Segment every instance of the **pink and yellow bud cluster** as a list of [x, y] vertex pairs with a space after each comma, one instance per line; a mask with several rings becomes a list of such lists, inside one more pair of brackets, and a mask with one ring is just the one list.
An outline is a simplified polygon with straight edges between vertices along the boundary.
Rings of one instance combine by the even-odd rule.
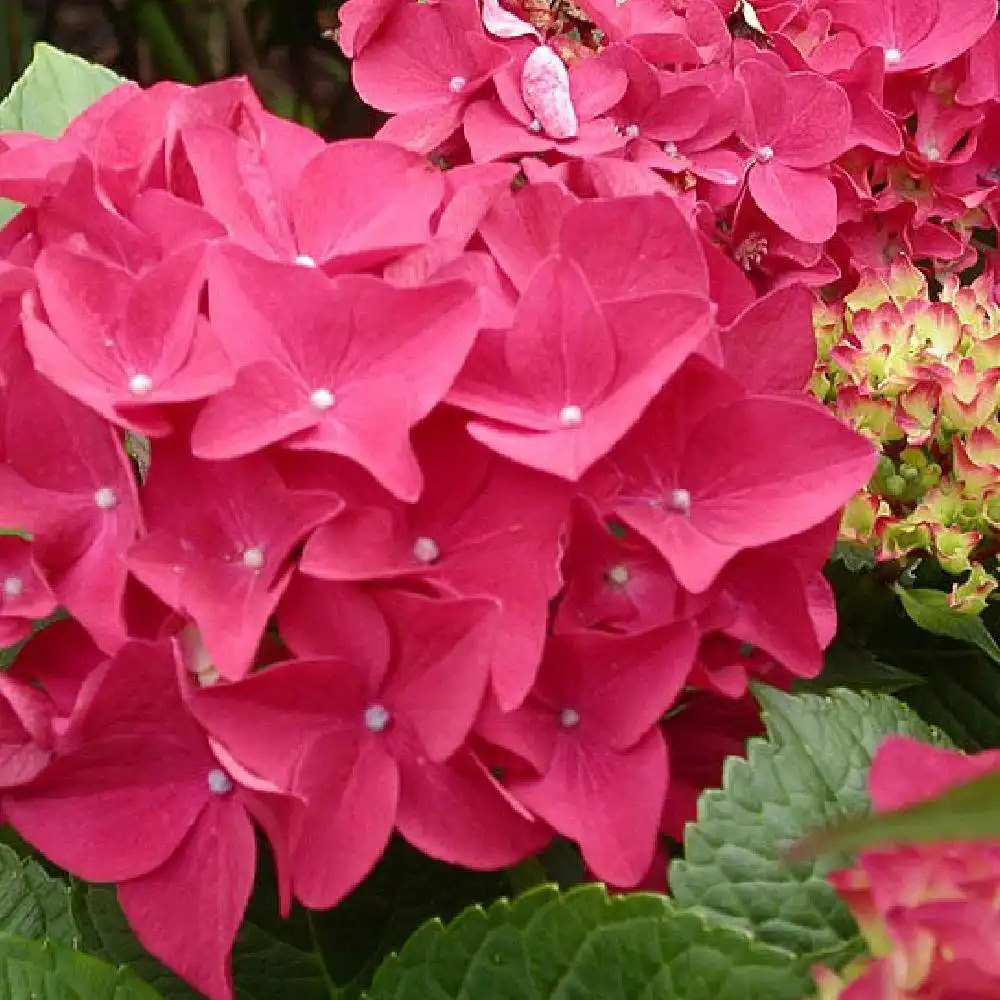
[[814, 394], [881, 449], [881, 459], [869, 485], [846, 506], [840, 537], [869, 547], [879, 561], [909, 564], [920, 558], [931, 558], [956, 579], [950, 595], [953, 608], [978, 614], [997, 585], [997, 555], [1000, 544], [1000, 305], [993, 299], [990, 281], [984, 276], [963, 287], [956, 276], [945, 276], [933, 296], [922, 272], [902, 258], [887, 270], [866, 272], [855, 291], [833, 304], [818, 304], [813, 315], [820, 356], [811, 382]]

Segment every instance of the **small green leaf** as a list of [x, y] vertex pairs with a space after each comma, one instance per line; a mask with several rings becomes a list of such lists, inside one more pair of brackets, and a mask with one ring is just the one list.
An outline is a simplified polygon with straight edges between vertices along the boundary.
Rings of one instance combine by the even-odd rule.
[[162, 1000], [154, 989], [128, 970], [118, 968], [64, 946], [0, 933], [0, 1000], [112, 1000]]
[[995, 662], [1000, 664], [1000, 648], [979, 617], [963, 613], [951, 607], [948, 602], [948, 595], [941, 591], [926, 589], [907, 589], [897, 585], [895, 589], [907, 613], [916, 625], [933, 634], [952, 638], [978, 647]]
[[[110, 70], [59, 50], [44, 43], [37, 43], [32, 61], [25, 72], [0, 104], [0, 133], [7, 131], [29, 132], [50, 138], [59, 137], [73, 118], [124, 81]], [[0, 198], [0, 228], [19, 211], [20, 206], [5, 198]]]
[[553, 886], [538, 887], [511, 902], [502, 899], [486, 909], [472, 906], [447, 926], [433, 919], [413, 935], [399, 954], [388, 958], [377, 971], [367, 1000], [582, 1000], [650, 1000], [797, 1000], [811, 989], [808, 969], [789, 952], [758, 943], [743, 931], [715, 925], [703, 915], [682, 911], [667, 897], [650, 894], [609, 897], [602, 886], [590, 884], [561, 893]]
[[896, 811], [877, 814], [838, 824], [810, 836], [794, 847], [793, 854], [797, 857], [812, 857], [827, 851], [853, 851], [888, 844], [896, 845], [1000, 838], [1000, 772], [993, 772], [974, 780], [956, 785], [936, 797]]
[[876, 566], [875, 556], [871, 548], [860, 543], [848, 540], [838, 540], [831, 555], [831, 559], [844, 565], [847, 570], [853, 573], [857, 573], [872, 569]]
[[74, 946], [78, 939], [78, 931], [71, 914], [70, 886], [67, 882], [51, 876], [35, 861], [29, 857], [22, 858], [8, 844], [0, 844], [0, 933], [30, 938], [41, 938]]
[[824, 821], [863, 815], [868, 811], [867, 774], [876, 747], [888, 734], [905, 733], [920, 739], [946, 742], [902, 703], [886, 695], [836, 691], [827, 696], [788, 695], [769, 687], [758, 690], [768, 737], [749, 742], [747, 759], [733, 757], [725, 762], [722, 789], [704, 792], [699, 801], [697, 822], [687, 825], [684, 858], [671, 864], [670, 885], [679, 903], [699, 907], [753, 931], [762, 941], [802, 954], [849, 945], [858, 936], [854, 920], [824, 876], [840, 862], [835, 858], [791, 864], [785, 852]]

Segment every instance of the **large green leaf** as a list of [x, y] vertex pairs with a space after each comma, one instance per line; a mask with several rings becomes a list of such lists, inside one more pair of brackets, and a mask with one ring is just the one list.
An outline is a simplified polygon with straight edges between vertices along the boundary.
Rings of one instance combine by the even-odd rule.
[[0, 934], [0, 1000], [162, 1000], [153, 988], [127, 969], [120, 969], [65, 946], [8, 935]]
[[815, 861], [789, 863], [785, 852], [817, 827], [843, 817], [863, 816], [870, 807], [866, 787], [867, 773], [876, 747], [888, 734], [903, 733], [926, 740], [945, 743], [945, 738], [923, 723], [909, 707], [887, 695], [835, 691], [828, 696], [790, 695], [766, 687], [758, 690], [768, 737], [750, 741], [747, 759], [731, 757], [725, 764], [722, 789], [701, 794], [697, 821], [686, 828], [684, 859], [673, 862], [670, 878], [672, 890], [681, 904], [701, 907], [755, 931], [761, 940], [805, 954], [852, 945], [857, 933], [855, 922], [824, 876], [843, 859], [828, 857]]
[[[0, 132], [9, 131], [31, 132], [50, 138], [59, 136], [73, 118], [124, 81], [108, 68], [93, 64], [40, 42], [35, 47], [32, 62], [0, 105]], [[0, 197], [0, 227], [15, 214], [20, 206]]]
[[511, 903], [501, 899], [487, 909], [472, 907], [447, 926], [435, 919], [422, 927], [398, 954], [387, 959], [375, 975], [368, 1000], [536, 1000], [650, 1000], [797, 1000], [808, 992], [811, 980], [803, 964], [788, 952], [759, 943], [737, 929], [712, 924], [704, 916], [678, 909], [667, 897], [643, 893], [610, 899], [600, 885], [585, 885], [561, 894], [554, 886], [537, 887]]

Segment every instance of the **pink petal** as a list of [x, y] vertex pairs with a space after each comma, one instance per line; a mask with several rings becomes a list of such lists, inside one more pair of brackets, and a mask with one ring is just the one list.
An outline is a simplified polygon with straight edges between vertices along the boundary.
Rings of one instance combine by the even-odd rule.
[[493, 257], [518, 290], [523, 293], [535, 271], [543, 260], [558, 249], [562, 220], [577, 200], [553, 184], [531, 184], [502, 196], [480, 222], [479, 232]]
[[380, 683], [390, 654], [389, 632], [384, 617], [371, 595], [356, 584], [319, 580], [297, 573], [283, 596], [277, 614], [281, 637], [299, 657], [332, 656], [339, 657], [363, 669], [374, 687]]
[[894, 49], [900, 54], [898, 59], [887, 60], [887, 71], [902, 72], [943, 65], [963, 53], [987, 32], [995, 21], [997, 12], [992, 0], [881, 0], [870, 3], [866, 0], [834, 0], [829, 4], [836, 25], [846, 27], [856, 32], [865, 45], [878, 45], [887, 50]]
[[766, 164], [758, 163], [749, 170], [749, 191], [757, 205], [774, 223], [791, 236], [806, 243], [822, 243], [831, 238], [837, 230], [837, 193], [832, 181], [822, 173], [795, 169], [776, 162]]
[[336, 905], [362, 881], [376, 864], [388, 844], [393, 828], [400, 792], [398, 766], [375, 739], [364, 740], [357, 756], [345, 755], [337, 743], [320, 742], [303, 765], [299, 787], [309, 803], [294, 849], [293, 864], [293, 883], [296, 897], [310, 908], [323, 909]]
[[[184, 447], [160, 445], [144, 490], [151, 532], [130, 551], [129, 569], [167, 605], [195, 620], [213, 663], [224, 676], [234, 679], [244, 675], [250, 666], [266, 624], [291, 576], [286, 560], [293, 548], [315, 527], [337, 512], [342, 502], [331, 494], [287, 491], [271, 464], [260, 455], [225, 463], [200, 462], [187, 454]], [[174, 486], [180, 480], [203, 501], [194, 508]]]
[[364, 671], [348, 660], [334, 656], [286, 661], [259, 670], [239, 682], [192, 689], [187, 695], [191, 710], [212, 737], [237, 763], [279, 787], [292, 787], [304, 762], [321, 741], [333, 756], [352, 762], [358, 751], [358, 742], [365, 734], [362, 717], [375, 689]]
[[238, 798], [229, 793], [228, 798], [213, 800], [173, 855], [161, 867], [142, 877], [124, 881], [118, 887], [118, 900], [136, 935], [148, 951], [212, 1000], [233, 1000], [232, 978], [229, 966], [230, 953], [245, 912], [254, 883], [256, 850], [253, 826]]
[[988, 773], [995, 772], [1000, 763], [1000, 751], [988, 750], [969, 756], [946, 748], [936, 747], [907, 736], [893, 734], [883, 741], [876, 752], [869, 775], [869, 788], [876, 808], [879, 812], [900, 809], [919, 801], [936, 796], [954, 785], [971, 781]]
[[[643, 300], [618, 302], [604, 311], [613, 324], [617, 353], [616, 380], [595, 400], [558, 399], [543, 413], [525, 409], [518, 413], [517, 401], [506, 402], [501, 395], [498, 404], [489, 399], [485, 364], [481, 375], [470, 366], [457, 383], [449, 399], [498, 421], [470, 423], [469, 433], [496, 452], [530, 467], [576, 482], [611, 449], [634, 424], [644, 408], [697, 346], [707, 332], [708, 311], [706, 299], [678, 293], [649, 296]], [[577, 416], [571, 407], [579, 407], [580, 421], [559, 426], [567, 413]], [[587, 354], [577, 352], [573, 357], [577, 363]], [[482, 388], [473, 383], [474, 376], [479, 376]]]
[[578, 734], [585, 742], [615, 750], [625, 750], [637, 743], [671, 706], [686, 683], [695, 659], [701, 632], [692, 623], [685, 621], [645, 632], [621, 635], [593, 632], [582, 632], [553, 639], [549, 645], [536, 693], [559, 711], [569, 708], [579, 715]]
[[503, 788], [472, 753], [462, 750], [443, 765], [407, 758], [400, 760], [401, 786], [397, 827], [402, 836], [420, 851], [441, 861], [475, 870], [492, 870], [508, 867], [541, 850], [552, 836], [548, 828], [535, 820]]
[[655, 851], [662, 807], [668, 784], [667, 751], [661, 732], [654, 728], [632, 749], [622, 752], [599, 749], [568, 736], [561, 741], [546, 774], [540, 778], [513, 781], [513, 794], [558, 831], [579, 844], [587, 866], [600, 879], [619, 886], [633, 886], [639, 882], [649, 869]]
[[485, 694], [498, 622], [499, 603], [482, 599], [436, 600], [400, 591], [378, 592], [376, 599], [390, 625], [393, 639], [393, 666], [383, 691], [386, 706], [416, 732], [427, 755], [434, 761], [441, 761], [453, 754], [468, 736]]
[[207, 777], [215, 763], [204, 736], [180, 701], [173, 657], [167, 645], [133, 642], [87, 679], [62, 744], [61, 754], [33, 784], [9, 793], [4, 803], [6, 815], [23, 836], [61, 866], [89, 881], [115, 881], [147, 874], [170, 856], [210, 799]]
[[664, 196], [648, 196], [584, 202], [565, 214], [560, 241], [560, 249], [581, 267], [600, 302], [618, 301], [668, 291], [678, 291], [693, 295], [708, 293], [708, 274], [697, 233], [675, 202]]
[[816, 344], [812, 321], [813, 294], [803, 286], [793, 285], [770, 293], [757, 300], [721, 332], [725, 361], [725, 370], [736, 377], [749, 392], [758, 393], [800, 392], [806, 389], [816, 361]]
[[377, 265], [408, 249], [424, 243], [430, 236], [430, 221], [443, 199], [445, 185], [442, 172], [428, 163], [425, 157], [403, 151], [387, 142], [360, 139], [341, 142], [328, 146], [305, 166], [298, 181], [293, 206], [293, 223], [299, 252], [334, 270], [363, 270]]

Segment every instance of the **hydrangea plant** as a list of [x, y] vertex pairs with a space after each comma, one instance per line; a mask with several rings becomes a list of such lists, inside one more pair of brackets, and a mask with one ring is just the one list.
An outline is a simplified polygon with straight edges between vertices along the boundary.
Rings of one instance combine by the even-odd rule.
[[[507, 2], [346, 0], [338, 32], [360, 96], [389, 117], [375, 137], [332, 143], [266, 112], [246, 80], [143, 89], [46, 47], [0, 108], [0, 189], [10, 219], [0, 233], [0, 717], [1, 965], [12, 996], [160, 998], [634, 998], [993, 997], [997, 752], [1000, 736], [994, 603], [998, 481], [995, 264], [997, 19], [993, 0]], [[953, 707], [960, 676], [979, 685], [962, 712]]]

